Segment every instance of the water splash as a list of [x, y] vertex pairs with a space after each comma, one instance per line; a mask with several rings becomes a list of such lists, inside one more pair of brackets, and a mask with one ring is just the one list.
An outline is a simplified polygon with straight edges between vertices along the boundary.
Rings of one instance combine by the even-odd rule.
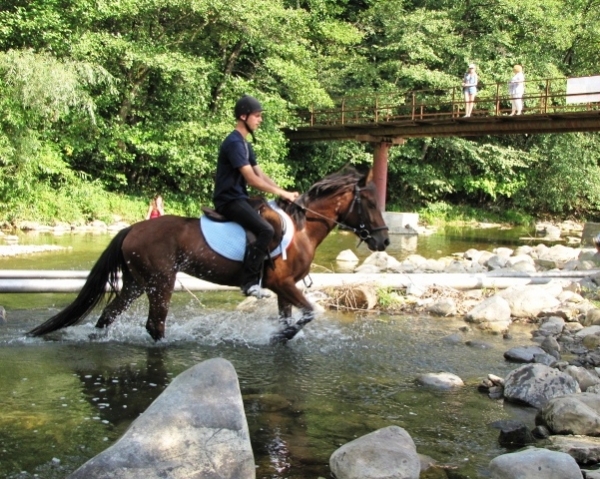
[[[139, 346], [168, 345], [190, 342], [211, 346], [227, 343], [239, 344], [248, 347], [259, 347], [270, 345], [271, 339], [282, 327], [278, 319], [277, 303], [275, 299], [257, 301], [253, 298], [248, 298], [232, 310], [201, 309], [194, 305], [187, 305], [171, 308], [166, 324], [165, 339], [155, 343], [146, 331], [145, 326], [147, 318], [144, 306], [133, 308], [123, 314], [107, 329], [95, 329], [96, 316], [84, 324], [68, 327], [39, 338], [31, 338], [24, 335], [27, 329], [16, 331], [13, 337], [0, 338], [0, 344], [42, 344], [48, 341], [75, 343], [95, 342], [100, 343], [121, 343]], [[311, 342], [331, 344], [332, 338], [342, 342], [347, 339], [338, 324], [322, 321], [317, 318], [296, 336], [289, 344], [294, 344], [304, 341], [309, 337]], [[300, 317], [300, 313], [296, 311], [291, 320], [296, 322]]]

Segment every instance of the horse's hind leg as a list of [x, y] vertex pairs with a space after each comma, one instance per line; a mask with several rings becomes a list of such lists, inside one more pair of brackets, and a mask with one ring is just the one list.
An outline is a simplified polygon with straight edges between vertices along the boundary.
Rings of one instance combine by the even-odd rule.
[[165, 324], [175, 283], [176, 277], [174, 273], [172, 276], [162, 276], [159, 278], [153, 278], [152, 285], [148, 288], [146, 292], [149, 299], [149, 313], [146, 325], [146, 329], [152, 338], [157, 341], [165, 337]]
[[123, 285], [121, 290], [117, 296], [104, 308], [96, 324], [96, 328], [105, 328], [114, 322], [117, 316], [118, 316], [124, 311], [143, 293], [143, 289], [128, 275], [123, 275]]

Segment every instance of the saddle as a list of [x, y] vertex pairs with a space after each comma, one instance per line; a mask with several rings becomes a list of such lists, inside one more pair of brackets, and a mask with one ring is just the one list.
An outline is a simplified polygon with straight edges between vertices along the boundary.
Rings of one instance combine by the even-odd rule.
[[[250, 197], [249, 202], [254, 209], [268, 222], [274, 227], [274, 235], [272, 241], [269, 246], [269, 251], [272, 251], [280, 245], [285, 234], [286, 230], [286, 224], [281, 217], [269, 204], [263, 197]], [[226, 223], [233, 222], [212, 208], [204, 206], [201, 209], [206, 218], [218, 223]], [[245, 229], [246, 239], [246, 245], [252, 244], [256, 241], [256, 237], [253, 232]]]

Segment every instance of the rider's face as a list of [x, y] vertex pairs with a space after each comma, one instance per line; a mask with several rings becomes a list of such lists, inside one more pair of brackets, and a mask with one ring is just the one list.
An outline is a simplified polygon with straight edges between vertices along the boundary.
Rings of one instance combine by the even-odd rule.
[[248, 115], [247, 114], [246, 122], [251, 131], [255, 131], [260, 125], [262, 122], [262, 112], [255, 112]]

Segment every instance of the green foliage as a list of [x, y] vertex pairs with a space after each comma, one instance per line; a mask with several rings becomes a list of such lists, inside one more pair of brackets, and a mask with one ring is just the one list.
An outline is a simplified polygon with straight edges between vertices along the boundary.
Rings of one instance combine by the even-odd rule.
[[552, 215], [581, 217], [587, 214], [597, 215], [598, 207], [600, 203], [600, 170], [598, 162], [598, 153], [600, 146], [600, 137], [596, 134], [581, 133], [577, 134], [547, 135], [538, 137], [531, 149], [531, 154], [536, 157], [541, 167], [527, 177], [528, 190], [521, 193], [515, 202], [518, 206], [531, 211], [543, 211]]
[[[482, 100], [496, 93], [488, 85], [509, 80], [514, 63], [523, 64], [528, 79], [592, 75], [600, 69], [597, 57], [599, 5], [585, 1], [547, 0], [482, 2], [370, 0], [361, 2], [313, 0], [100, 0], [4, 0], [0, 14], [0, 219], [51, 218], [53, 214], [79, 222], [131, 210], [132, 219], [142, 215], [148, 198], [160, 191], [175, 211], [196, 216], [200, 205], [210, 204], [218, 144], [233, 127], [232, 108], [243, 93], [255, 94], [265, 106], [265, 118], [255, 145], [261, 167], [281, 185], [303, 191], [320, 178], [348, 163], [366, 170], [372, 163], [373, 145], [351, 142], [288, 145], [281, 128], [298, 125], [297, 110], [333, 106], [333, 97], [357, 94], [360, 101], [367, 91], [383, 92], [395, 103], [405, 103], [407, 91], [420, 90], [420, 97], [452, 98], [447, 89], [457, 88], [468, 63], [478, 63]], [[598, 137], [596, 133], [562, 135], [416, 139], [391, 149], [388, 178], [388, 209], [414, 209], [451, 219], [483, 210], [489, 215], [514, 217], [514, 222], [526, 221], [529, 215], [564, 215], [600, 217]]]
[[396, 290], [390, 287], [385, 288], [377, 288], [377, 301], [378, 307], [385, 311], [394, 309], [401, 306], [404, 303], [402, 295], [401, 297]]

